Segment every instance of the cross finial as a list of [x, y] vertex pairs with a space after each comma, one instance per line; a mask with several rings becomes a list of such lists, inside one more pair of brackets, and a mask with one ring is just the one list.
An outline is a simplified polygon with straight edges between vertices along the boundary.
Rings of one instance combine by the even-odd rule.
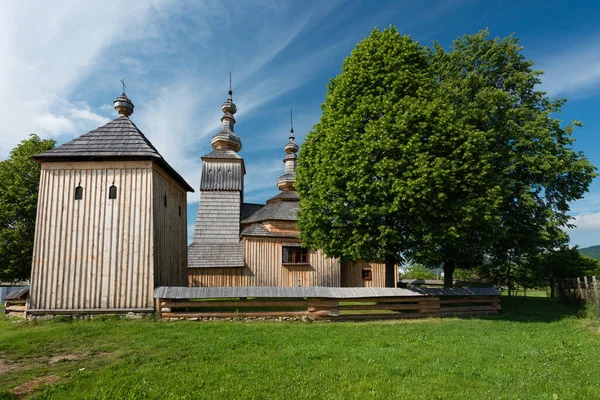
[[229, 95], [232, 95], [232, 75], [230, 70], [229, 75]]
[[291, 125], [290, 133], [292, 134], [294, 133], [293, 124], [293, 110], [291, 106], [290, 109], [290, 127]]
[[122, 92], [125, 93], [126, 86], [124, 77], [120, 82], [122, 83]]

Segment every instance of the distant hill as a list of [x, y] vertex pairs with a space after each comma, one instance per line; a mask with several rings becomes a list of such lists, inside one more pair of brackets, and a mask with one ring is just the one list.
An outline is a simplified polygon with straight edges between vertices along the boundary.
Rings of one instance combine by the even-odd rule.
[[600, 261], [600, 245], [594, 245], [596, 246], [592, 246], [584, 248], [580, 248], [578, 249], [581, 254], [595, 259]]

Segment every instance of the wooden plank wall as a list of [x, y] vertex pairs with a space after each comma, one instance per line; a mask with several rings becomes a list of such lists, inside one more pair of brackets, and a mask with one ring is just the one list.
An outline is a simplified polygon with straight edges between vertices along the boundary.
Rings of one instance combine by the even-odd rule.
[[[341, 283], [342, 287], [385, 287], [385, 262], [370, 262], [363, 260], [358, 260], [354, 262], [350, 261], [343, 261], [341, 268]], [[372, 280], [362, 280], [362, 269], [370, 269], [372, 272]]]
[[[119, 162], [108, 162], [46, 163], [42, 164], [32, 268], [30, 309], [78, 309], [143, 308], [152, 307], [152, 255], [151, 219], [152, 161], [123, 161]], [[108, 189], [114, 183], [118, 190], [117, 199], [108, 200]], [[74, 190], [79, 183], [83, 188], [83, 200], [74, 200]]]
[[[153, 221], [154, 243], [154, 286], [187, 286], [187, 192], [158, 166], [154, 164], [153, 177]], [[167, 198], [167, 204], [165, 207], [164, 198], [165, 194]]]
[[244, 268], [188, 268], [189, 286], [298, 286], [298, 279], [303, 286], [321, 286], [340, 287], [340, 268], [338, 259], [326, 258], [322, 251], [309, 251], [309, 266], [283, 266], [281, 262], [282, 258], [282, 245], [286, 243], [293, 243], [298, 241], [287, 239], [244, 239], [244, 249], [246, 265]]

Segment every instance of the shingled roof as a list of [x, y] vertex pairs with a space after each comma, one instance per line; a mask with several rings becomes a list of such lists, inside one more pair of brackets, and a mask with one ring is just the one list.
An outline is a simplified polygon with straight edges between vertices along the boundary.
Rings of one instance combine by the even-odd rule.
[[244, 254], [242, 242], [234, 243], [211, 243], [193, 242], [188, 247], [188, 268], [229, 268], [244, 267]]
[[193, 188], [171, 167], [146, 137], [127, 116], [122, 115], [116, 119], [73, 140], [55, 148], [32, 157], [39, 162], [73, 160], [78, 161], [107, 159], [111, 160], [136, 159], [151, 159], [155, 161], [188, 191], [193, 192]]
[[268, 200], [266, 205], [255, 212], [246, 219], [242, 220], [241, 224], [247, 224], [270, 220], [293, 221], [297, 221], [297, 214], [300, 208], [299, 205], [299, 199], [295, 191], [285, 191]]

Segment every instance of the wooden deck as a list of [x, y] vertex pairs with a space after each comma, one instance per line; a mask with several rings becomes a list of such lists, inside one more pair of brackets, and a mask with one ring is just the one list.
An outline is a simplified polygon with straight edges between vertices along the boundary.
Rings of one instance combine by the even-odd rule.
[[306, 317], [312, 320], [363, 320], [436, 317], [450, 315], [481, 313], [497, 313], [500, 309], [500, 292], [494, 288], [420, 288], [414, 289], [392, 288], [348, 288], [324, 287], [158, 287], [154, 294], [157, 318], [165, 320], [190, 319]]

